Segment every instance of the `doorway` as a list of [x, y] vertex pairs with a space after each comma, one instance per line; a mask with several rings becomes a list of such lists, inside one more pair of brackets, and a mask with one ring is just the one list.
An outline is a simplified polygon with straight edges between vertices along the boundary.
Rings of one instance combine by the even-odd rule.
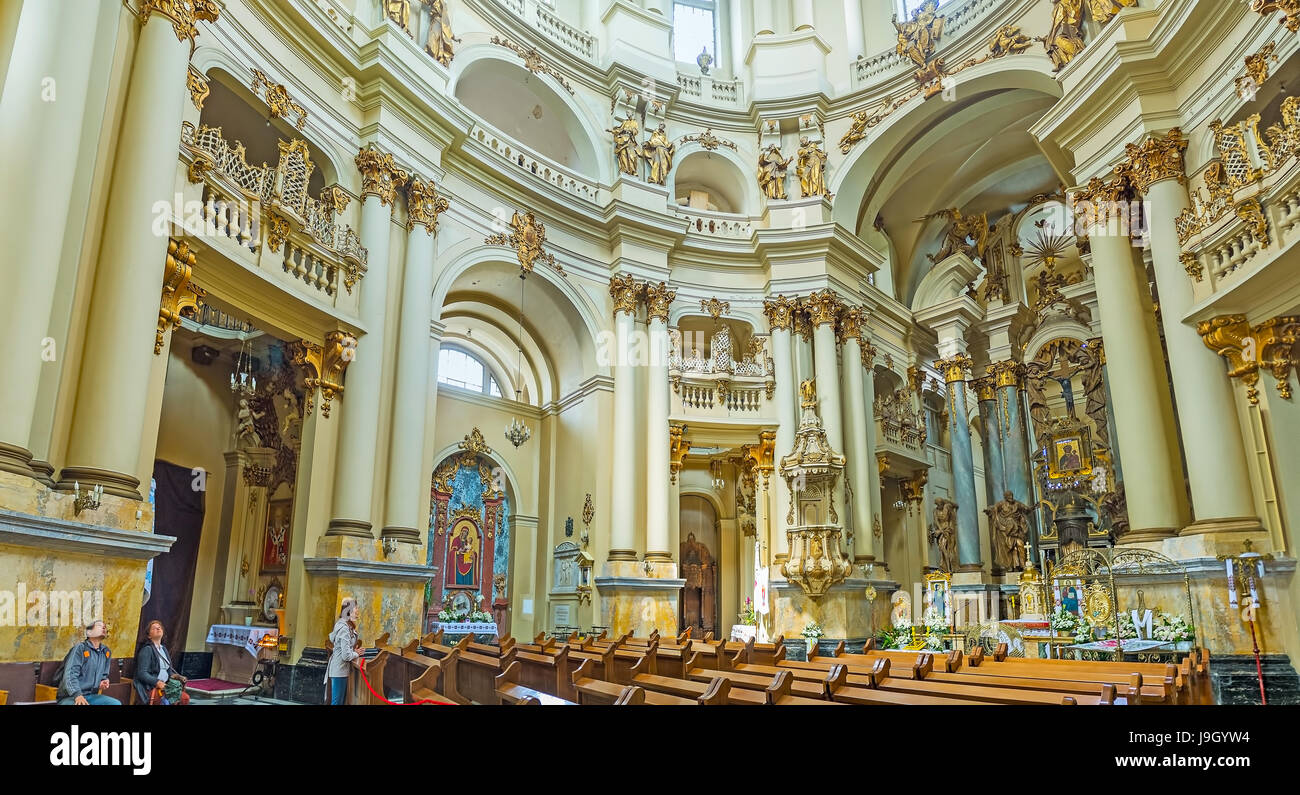
[[680, 624], [682, 628], [691, 627], [695, 629], [694, 635], [702, 637], [705, 632], [720, 633], [718, 565], [719, 540], [717, 512], [707, 499], [697, 496], [685, 495], [680, 498], [680, 526], [681, 538], [679, 554], [681, 576], [686, 580], [681, 599]]

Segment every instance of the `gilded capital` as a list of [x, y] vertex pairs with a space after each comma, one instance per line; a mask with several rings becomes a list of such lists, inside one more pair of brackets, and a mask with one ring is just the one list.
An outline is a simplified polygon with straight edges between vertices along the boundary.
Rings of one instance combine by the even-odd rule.
[[793, 322], [793, 330], [797, 334], [806, 342], [810, 342], [812, 338], [813, 328], [806, 310], [802, 306], [794, 313]]
[[157, 326], [154, 353], [160, 356], [164, 343], [165, 335], [169, 328], [179, 327], [181, 317], [194, 314], [206, 293], [191, 282], [192, 271], [197, 257], [185, 240], [173, 239], [169, 240], [165, 263], [165, 268]]
[[358, 169], [362, 176], [362, 184], [361, 197], [363, 201], [368, 194], [378, 196], [382, 205], [389, 205], [393, 203], [398, 186], [409, 179], [409, 174], [395, 164], [392, 154], [383, 152], [371, 143], [360, 150], [355, 160]]
[[657, 285], [647, 282], [644, 286], [645, 301], [649, 320], [658, 320], [666, 324], [669, 318], [670, 305], [676, 296], [676, 290], [669, 289], [665, 283], [661, 282]]
[[1149, 138], [1140, 145], [1128, 144], [1126, 148], [1128, 169], [1134, 183], [1141, 192], [1145, 193], [1153, 183], [1169, 179], [1177, 179], [1180, 184], [1186, 184], [1183, 155], [1189, 144], [1179, 128], [1175, 127], [1169, 131], [1164, 138], [1156, 136]]
[[1261, 368], [1268, 369], [1276, 380], [1277, 391], [1282, 398], [1291, 400], [1290, 374], [1293, 368], [1300, 368], [1300, 351], [1297, 347], [1297, 342], [1300, 338], [1300, 316], [1277, 316], [1255, 326], [1253, 330], [1258, 347], [1258, 354]]
[[969, 374], [973, 363], [970, 356], [959, 353], [945, 359], [935, 360], [934, 367], [943, 374], [946, 383], [965, 381]]
[[1300, 31], [1300, 0], [1253, 0], [1251, 9], [1263, 15], [1268, 16], [1280, 11], [1284, 16], [1278, 20], [1279, 25], [1285, 25], [1289, 31], [1294, 32]]
[[615, 317], [621, 312], [631, 315], [635, 315], [641, 288], [633, 276], [627, 275], [611, 277], [609, 292], [614, 301], [614, 311]]
[[991, 375], [987, 375], [973, 380], [970, 383], [976, 394], [979, 401], [992, 401], [996, 399], [995, 384], [995, 378]]
[[809, 319], [814, 327], [835, 323], [843, 306], [843, 302], [833, 290], [826, 289], [807, 296], [804, 303], [808, 313]]
[[837, 338], [841, 344], [850, 339], [860, 339], [866, 320], [866, 312], [860, 307], [846, 307], [842, 313], [837, 331]]
[[1085, 228], [1107, 225], [1112, 218], [1122, 218], [1131, 210], [1130, 203], [1133, 197], [1133, 185], [1130, 165], [1126, 162], [1116, 167], [1111, 179], [1093, 178], [1086, 185], [1071, 192], [1075, 215], [1080, 217]]
[[449, 201], [439, 194], [432, 178], [425, 180], [413, 175], [407, 189], [408, 218], [407, 229], [411, 232], [417, 225], [422, 225], [430, 236], [438, 230], [438, 216], [449, 208]]
[[220, 9], [215, 0], [141, 0], [138, 16], [142, 26], [148, 23], [155, 13], [171, 22], [179, 41], [193, 41], [198, 34], [197, 21], [215, 23], [219, 17]]
[[1020, 364], [1011, 360], [992, 363], [988, 368], [988, 373], [993, 379], [996, 388], [1011, 387], [1019, 388], [1022, 369]]
[[321, 389], [321, 416], [329, 418], [332, 399], [344, 391], [343, 382], [346, 369], [356, 356], [357, 339], [347, 332], [334, 331], [326, 334], [324, 346], [303, 339], [292, 347], [292, 364], [303, 369], [304, 382], [309, 390]]
[[789, 298], [783, 295], [778, 295], [777, 297], [766, 299], [763, 305], [763, 311], [767, 318], [770, 330], [791, 330], [798, 307], [798, 300], [794, 298]]

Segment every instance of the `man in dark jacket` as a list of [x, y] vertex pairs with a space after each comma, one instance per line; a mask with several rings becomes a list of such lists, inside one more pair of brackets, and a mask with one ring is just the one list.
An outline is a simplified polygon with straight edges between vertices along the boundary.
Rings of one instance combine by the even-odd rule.
[[62, 679], [58, 690], [59, 704], [121, 705], [119, 700], [98, 692], [109, 687], [109, 668], [111, 652], [102, 642], [106, 634], [106, 628], [103, 620], [97, 620], [87, 626], [85, 639], [71, 649], [64, 661]]

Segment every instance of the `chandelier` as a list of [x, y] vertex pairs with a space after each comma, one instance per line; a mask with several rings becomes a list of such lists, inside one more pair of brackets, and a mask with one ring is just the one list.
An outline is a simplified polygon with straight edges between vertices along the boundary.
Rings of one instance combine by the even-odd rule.
[[241, 332], [241, 346], [235, 368], [230, 377], [230, 388], [237, 398], [251, 398], [256, 394], [257, 388], [256, 378], [252, 374], [252, 353], [251, 346], [246, 333]]
[[724, 466], [722, 461], [716, 459], [710, 462], [711, 484], [713, 489], [720, 493], [724, 492], [726, 487], [726, 480], [724, 474]]
[[511, 424], [505, 428], [505, 438], [512, 443], [514, 447], [518, 448], [531, 438], [531, 429], [525, 425], [517, 418], [513, 418]]
[[[517, 340], [517, 357], [515, 391], [515, 401], [520, 402], [522, 394], [522, 330], [524, 299], [527, 271], [521, 266], [519, 277], [521, 281], [521, 294], [519, 310]], [[510, 425], [505, 428], [505, 437], [517, 449], [531, 438], [531, 429], [522, 422], [518, 417], [513, 417]]]

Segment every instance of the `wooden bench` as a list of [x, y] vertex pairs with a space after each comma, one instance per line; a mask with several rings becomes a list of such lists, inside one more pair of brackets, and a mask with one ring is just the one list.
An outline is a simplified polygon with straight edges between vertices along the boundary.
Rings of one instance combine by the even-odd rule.
[[780, 671], [774, 678], [769, 686], [763, 691], [766, 698], [765, 704], [783, 706], [841, 705], [842, 702], [793, 695], [792, 690], [795, 680], [789, 671]]
[[[699, 699], [707, 695], [713, 686], [712, 680], [708, 684], [696, 681], [660, 675], [656, 672], [654, 655], [646, 654], [631, 668], [631, 680], [626, 684], [639, 686], [647, 690], [690, 699]], [[729, 686], [725, 704], [738, 704], [761, 705], [767, 703], [762, 693]]]
[[456, 665], [456, 681], [458, 693], [471, 703], [482, 704], [496, 704], [499, 700], [495, 690], [495, 680], [514, 659], [517, 653], [518, 644], [500, 657], [491, 657], [467, 651], [469, 642], [468, 635], [453, 647], [434, 642], [432, 636], [426, 636], [421, 642], [421, 646], [425, 652], [436, 658], [445, 657], [454, 648], [460, 651]]
[[519, 682], [523, 685], [560, 698], [571, 700], [576, 696], [572, 692], [571, 682], [568, 681], [569, 667], [568, 659], [570, 651], [568, 645], [563, 645], [555, 654], [538, 654], [522, 651], [515, 652], [513, 661], [520, 664]]
[[500, 705], [527, 703], [543, 705], [572, 705], [576, 703], [520, 684], [519, 679], [523, 667], [518, 660], [513, 660], [494, 681], [494, 691]]
[[722, 646], [725, 651], [734, 655], [738, 652], [744, 652], [743, 662], [770, 665], [774, 665], [777, 661], [785, 658], [784, 636], [779, 636], [773, 643], [758, 643], [752, 638], [746, 642], [728, 641]]
[[[716, 679], [700, 697], [694, 699], [646, 689], [635, 685], [623, 685], [603, 680], [592, 675], [593, 663], [589, 659], [581, 663], [571, 676], [578, 704], [644, 704], [673, 706], [726, 704], [730, 684]], [[639, 695], [629, 694], [632, 690], [639, 691]]]
[[409, 683], [410, 698], [415, 702], [422, 701], [430, 701], [449, 704], [465, 704], [469, 701], [463, 698], [456, 689], [455, 678], [456, 663], [459, 653], [459, 649], [453, 649], [449, 655], [439, 660], [424, 657], [416, 652], [412, 659], [415, 664], [425, 666], [423, 673]]

